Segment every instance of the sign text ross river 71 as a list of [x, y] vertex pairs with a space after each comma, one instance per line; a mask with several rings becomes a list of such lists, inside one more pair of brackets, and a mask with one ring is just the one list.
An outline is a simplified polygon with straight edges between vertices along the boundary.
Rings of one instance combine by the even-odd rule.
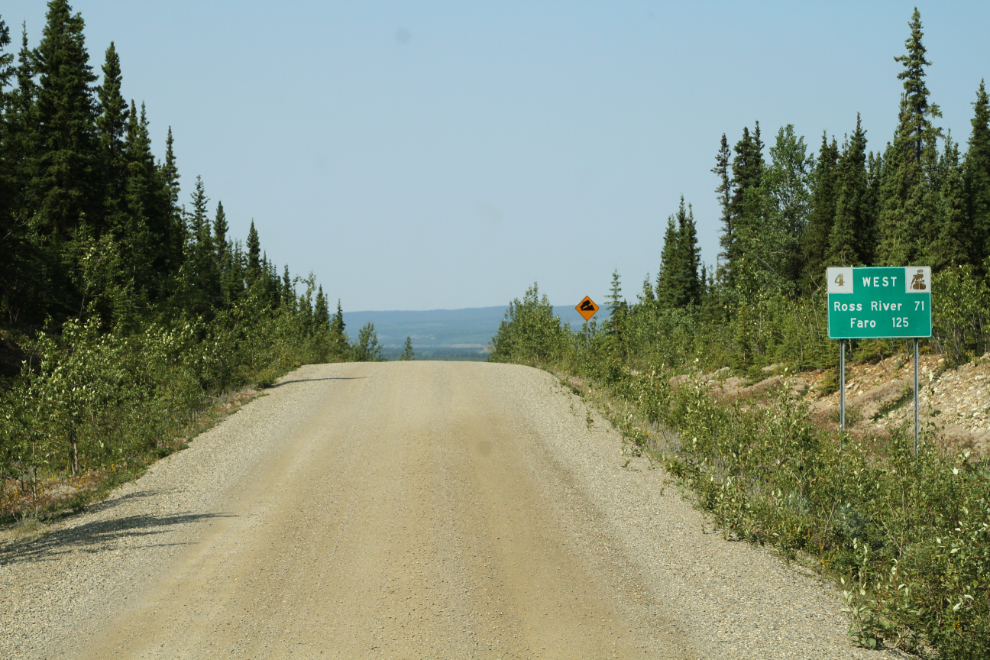
[[833, 339], [874, 338], [926, 338], [931, 336], [931, 273], [928, 267], [855, 268], [851, 267], [827, 268], [828, 296], [828, 336]]

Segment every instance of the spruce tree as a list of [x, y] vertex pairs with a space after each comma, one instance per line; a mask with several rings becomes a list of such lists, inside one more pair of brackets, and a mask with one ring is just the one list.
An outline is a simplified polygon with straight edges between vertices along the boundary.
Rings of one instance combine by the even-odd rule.
[[716, 157], [716, 165], [711, 171], [719, 178], [719, 184], [715, 190], [721, 211], [721, 230], [720, 243], [721, 251], [719, 256], [725, 263], [729, 263], [735, 254], [736, 247], [735, 243], [736, 237], [733, 230], [731, 209], [732, 189], [730, 176], [731, 156], [726, 136], [723, 132], [719, 151]]
[[253, 284], [261, 276], [261, 260], [260, 241], [252, 218], [249, 230], [247, 241], [247, 273], [249, 285]]
[[231, 246], [226, 234], [229, 229], [222, 201], [218, 201], [217, 208], [212, 227], [212, 243], [214, 250], [214, 257], [219, 270], [221, 289], [221, 298], [226, 306], [234, 300], [236, 286], [232, 278], [234, 269], [231, 258]]
[[939, 200], [939, 234], [931, 249], [929, 262], [933, 268], [938, 269], [948, 266], [959, 266], [969, 263], [971, 245], [974, 240], [964, 193], [963, 172], [959, 162], [959, 149], [949, 133], [946, 138], [945, 148], [941, 165]]
[[827, 134], [823, 133], [822, 143], [811, 182], [812, 188], [810, 208], [807, 224], [803, 232], [801, 240], [804, 265], [802, 276], [802, 288], [806, 294], [810, 294], [821, 286], [825, 279], [826, 257], [835, 216], [837, 191], [837, 172], [839, 149], [834, 139], [829, 143]]
[[6, 53], [5, 49], [11, 44], [9, 29], [0, 16], [0, 282], [4, 281], [1, 277], [6, 270], [6, 260], [3, 253], [11, 248], [2, 249], [12, 227], [14, 176], [13, 172], [15, 165], [8, 152], [10, 145], [11, 122], [8, 108], [11, 104], [10, 93], [6, 90], [14, 73], [14, 57], [12, 53]]
[[32, 57], [38, 77], [36, 152], [31, 191], [37, 214], [36, 224], [43, 234], [59, 239], [67, 239], [92, 212], [95, 118], [91, 85], [96, 79], [89, 64], [83, 33], [84, 22], [79, 14], [72, 15], [70, 5], [64, 0], [51, 0], [48, 6], [47, 21], [40, 44]]
[[[32, 151], [29, 164], [31, 172], [27, 201], [32, 217], [33, 234], [45, 266], [40, 276], [45, 297], [42, 301], [44, 309], [61, 317], [79, 313], [80, 305], [85, 299], [79, 288], [82, 279], [80, 262], [90, 243], [89, 225], [99, 212], [98, 194], [94, 194], [95, 136], [95, 115], [91, 84], [97, 80], [89, 65], [83, 32], [84, 22], [79, 14], [73, 15], [67, 0], [50, 0], [41, 43], [31, 56], [33, 72], [38, 75], [38, 88], [31, 128]], [[69, 271], [63, 266], [68, 261]]]
[[[288, 267], [286, 264], [284, 267], [280, 290], [280, 296], [281, 304], [288, 307], [294, 314], [295, 311], [295, 305], [294, 307], [295, 298], [292, 281]], [[339, 300], [338, 302], [338, 310], [339, 308]]]
[[17, 249], [16, 242], [13, 238], [14, 218], [15, 163], [10, 154], [10, 134], [12, 129], [8, 108], [11, 104], [10, 95], [6, 90], [14, 73], [14, 54], [4, 52], [11, 42], [9, 29], [0, 16], [0, 289], [5, 292], [0, 294], [0, 309], [6, 308], [10, 303], [7, 299], [6, 290], [13, 271], [13, 254]]
[[348, 339], [345, 331], [345, 327], [340, 300], [338, 299], [337, 309], [331, 321], [330, 328], [330, 354], [337, 360], [343, 361], [347, 359], [349, 351]]
[[186, 248], [186, 267], [188, 306], [196, 313], [201, 314], [208, 313], [220, 300], [219, 270], [216, 266], [215, 253], [210, 226], [207, 216], [209, 202], [201, 176], [197, 176], [192, 197], [192, 211], [188, 216], [188, 240]]
[[125, 193], [126, 215], [122, 224], [112, 228], [128, 259], [128, 274], [142, 290], [151, 291], [161, 283], [155, 275], [156, 267], [164, 267], [156, 257], [156, 252], [165, 238], [165, 227], [153, 226], [152, 218], [156, 213], [158, 204], [154, 194], [161, 192], [155, 178], [156, 173], [147, 128], [147, 122], [143, 105], [140, 115], [132, 99], [128, 117], [125, 144], [126, 172]]
[[130, 115], [126, 102], [121, 94], [121, 72], [120, 63], [113, 41], [106, 52], [103, 68], [103, 80], [97, 91], [99, 116], [95, 119], [99, 144], [99, 170], [102, 198], [102, 211], [99, 222], [99, 233], [112, 230], [119, 235], [126, 231], [127, 221], [126, 201], [128, 173], [127, 158], [125, 151], [125, 135], [128, 130]]
[[835, 215], [826, 253], [826, 266], [862, 266], [870, 262], [872, 256], [873, 212], [869, 207], [868, 186], [868, 176], [866, 166], [866, 136], [861, 124], [861, 119], [858, 114], [856, 128], [851, 138], [845, 143], [836, 171], [836, 198]]
[[702, 286], [699, 276], [700, 258], [700, 249], [697, 244], [697, 232], [692, 210], [690, 204], [685, 211], [684, 199], [682, 195], [677, 216], [678, 224], [675, 263], [675, 267], [673, 271], [673, 287], [676, 297], [673, 301], [675, 306], [683, 307], [700, 303]]
[[330, 318], [327, 300], [323, 291], [322, 286], [319, 286], [314, 311], [313, 320], [315, 329], [319, 332], [325, 332], [330, 330]]
[[656, 296], [651, 282], [649, 273], [647, 273], [644, 279], [642, 290], [640, 297], [640, 304], [647, 306], [652, 306], [656, 304]]
[[5, 53], [4, 50], [11, 44], [10, 31], [4, 20], [0, 16], [0, 97], [4, 102], [0, 109], [5, 109], [6, 105], [6, 88], [9, 84], [9, 82], [14, 73], [14, 67], [13, 65], [14, 57], [12, 53]]
[[40, 321], [45, 315], [45, 301], [48, 297], [43, 256], [36, 241], [31, 240], [31, 219], [34, 213], [28, 202], [27, 194], [31, 177], [31, 167], [37, 135], [37, 110], [35, 102], [37, 91], [34, 74], [32, 53], [28, 46], [26, 26], [22, 26], [22, 37], [16, 65], [11, 72], [15, 80], [12, 90], [5, 94], [0, 132], [0, 161], [3, 169], [0, 196], [0, 308], [10, 320]]
[[908, 54], [894, 58], [905, 66], [898, 76], [903, 82], [904, 93], [901, 100], [898, 127], [887, 157], [887, 176], [882, 186], [878, 226], [879, 232], [878, 260], [882, 266], [909, 265], [926, 256], [928, 246], [933, 243], [939, 231], [936, 220], [938, 189], [931, 184], [937, 176], [939, 156], [936, 143], [942, 132], [933, 123], [933, 119], [942, 116], [937, 106], [929, 103], [929, 92], [925, 84], [926, 50], [922, 42], [923, 35], [919, 11], [915, 9], [910, 24], [911, 34], [905, 43]]
[[679, 266], [678, 259], [680, 255], [679, 244], [679, 234], [676, 215], [671, 215], [668, 219], [661, 255], [661, 262], [658, 274], [656, 289], [656, 298], [660, 307], [667, 308], [675, 307], [681, 296], [681, 292], [676, 290], [678, 283], [675, 274]]
[[403, 351], [399, 358], [400, 360], [407, 361], [415, 360], [413, 346], [411, 340], [411, 336], [407, 336], [403, 349]]
[[971, 121], [972, 131], [962, 170], [963, 190], [971, 239], [970, 242], [969, 261], [979, 267], [990, 254], [990, 104], [983, 80], [981, 80], [974, 105], [974, 115]]
[[762, 152], [763, 146], [760, 134], [759, 122], [756, 122], [752, 135], [746, 126], [743, 130], [743, 136], [734, 148], [735, 156], [732, 162], [732, 195], [729, 207], [732, 228], [734, 235], [733, 248], [730, 252], [726, 266], [729, 280], [733, 286], [738, 286], [740, 278], [745, 275], [741, 272], [753, 238], [759, 235], [761, 201], [758, 193], [762, 180], [764, 165]]
[[166, 153], [164, 162], [159, 165], [157, 178], [162, 188], [161, 193], [163, 201], [163, 221], [168, 227], [168, 236], [159, 247], [159, 252], [165, 259], [165, 273], [176, 274], [183, 261], [184, 247], [187, 239], [185, 222], [183, 218], [183, 212], [179, 203], [180, 189], [179, 180], [180, 176], [174, 151], [174, 143], [171, 127], [169, 126], [166, 141]]

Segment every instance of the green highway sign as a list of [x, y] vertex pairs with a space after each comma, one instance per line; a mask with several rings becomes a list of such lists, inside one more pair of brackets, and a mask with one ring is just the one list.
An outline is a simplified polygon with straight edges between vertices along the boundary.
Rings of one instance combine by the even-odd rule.
[[828, 315], [828, 336], [832, 339], [867, 338], [926, 338], [931, 336], [931, 276], [930, 267], [835, 267], [827, 269]]

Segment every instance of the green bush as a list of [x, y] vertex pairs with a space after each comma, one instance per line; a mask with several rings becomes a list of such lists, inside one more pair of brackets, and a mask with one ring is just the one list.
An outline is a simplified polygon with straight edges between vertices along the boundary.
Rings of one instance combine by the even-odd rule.
[[491, 342], [489, 362], [516, 362], [543, 366], [559, 362], [564, 355], [568, 342], [568, 331], [561, 326], [559, 317], [553, 314], [553, 309], [545, 294], [540, 298], [537, 283], [527, 290], [522, 301], [516, 299], [510, 303], [509, 307], [496, 335]]
[[288, 307], [272, 309], [257, 295], [247, 295], [206, 322], [199, 319], [178, 320], [170, 324], [151, 323], [138, 332], [102, 331], [100, 318], [92, 315], [86, 322], [66, 321], [59, 336], [42, 333], [23, 347], [30, 357], [20, 374], [0, 396], [0, 477], [30, 484], [51, 474], [83, 472], [131, 461], [141, 462], [140, 456], [160, 454], [210, 405], [218, 394], [254, 383], [265, 386], [300, 363], [325, 361], [330, 358], [327, 330], [311, 328], [304, 317]]

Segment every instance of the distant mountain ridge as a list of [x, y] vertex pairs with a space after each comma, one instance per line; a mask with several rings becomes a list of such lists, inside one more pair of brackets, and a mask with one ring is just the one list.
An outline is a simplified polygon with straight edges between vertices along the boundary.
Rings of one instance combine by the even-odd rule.
[[[507, 306], [417, 311], [371, 311], [343, 312], [345, 330], [352, 339], [356, 337], [358, 330], [369, 322], [374, 324], [379, 343], [387, 349], [401, 349], [407, 336], [411, 338], [415, 350], [431, 352], [435, 349], [459, 349], [469, 352], [483, 353], [497, 332], [507, 310]], [[584, 321], [572, 307], [554, 308], [555, 313], [560, 315], [562, 321], [570, 322], [573, 327]]]

